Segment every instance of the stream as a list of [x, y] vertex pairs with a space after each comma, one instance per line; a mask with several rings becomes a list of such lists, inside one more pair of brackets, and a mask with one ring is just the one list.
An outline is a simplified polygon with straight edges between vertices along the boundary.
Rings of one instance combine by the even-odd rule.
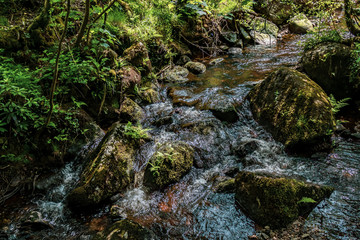
[[[234, 194], [218, 193], [213, 192], [214, 184], [234, 168], [251, 171], [265, 171], [300, 178], [305, 181], [333, 186], [335, 190], [331, 197], [318, 205], [307, 218], [305, 227], [312, 231], [316, 230], [325, 239], [360, 239], [360, 179], [359, 175], [360, 149], [360, 141], [338, 137], [332, 138], [337, 147], [329, 154], [319, 154], [310, 158], [292, 157], [284, 153], [283, 146], [253, 120], [248, 104], [244, 98], [253, 85], [264, 78], [270, 71], [279, 66], [295, 66], [300, 59], [301, 48], [297, 43], [307, 36], [285, 35], [283, 40], [278, 42], [276, 47], [249, 46], [240, 55], [224, 56], [224, 61], [214, 66], [207, 65], [208, 69], [203, 75], [189, 75], [190, 81], [182, 84], [165, 84], [161, 92], [162, 101], [145, 107], [146, 117], [142, 124], [145, 128], [149, 128], [154, 140], [140, 148], [134, 168], [136, 180], [132, 187], [110, 206], [105, 206], [89, 216], [73, 216], [64, 203], [65, 197], [75, 185], [81, 172], [79, 160], [67, 163], [65, 167], [44, 182], [43, 189], [51, 189], [44, 193], [35, 195], [30, 202], [20, 204], [10, 213], [11, 221], [0, 233], [0, 239], [91, 239], [92, 219], [108, 220], [115, 214], [119, 219], [128, 218], [152, 230], [159, 239], [244, 239], [256, 233], [255, 223], [237, 208]], [[155, 150], [156, 144], [178, 140], [184, 141], [193, 147], [196, 153], [195, 167], [178, 183], [172, 185], [162, 192], [147, 193], [142, 185], [142, 174], [147, 162]], [[32, 211], [40, 212], [43, 218], [52, 227], [34, 232], [20, 231], [20, 215], [25, 215]], [[236, 102], [237, 121], [228, 123], [220, 121], [209, 109], [215, 106], [231, 107]], [[240, 161], [233, 150], [237, 145], [255, 141], [257, 149]], [[181, 104], [174, 104], [167, 94], [169, 88], [174, 88]], [[94, 148], [103, 135], [90, 146], [85, 146], [84, 151]], [[161, 125], [155, 123], [164, 118], [170, 119]]]

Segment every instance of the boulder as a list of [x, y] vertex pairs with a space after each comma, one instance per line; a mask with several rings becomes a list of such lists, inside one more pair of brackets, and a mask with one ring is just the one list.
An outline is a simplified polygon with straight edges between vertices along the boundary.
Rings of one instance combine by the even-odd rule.
[[190, 61], [185, 64], [185, 68], [186, 68], [191, 72], [195, 74], [201, 74], [205, 72], [206, 70], [206, 66], [203, 64], [199, 62], [194, 62]]
[[276, 38], [278, 34], [279, 30], [279, 28], [273, 23], [260, 17], [257, 17], [253, 19], [253, 20], [250, 24], [253, 30], [262, 33], [269, 34], [275, 37]]
[[130, 47], [124, 51], [123, 55], [125, 60], [126, 60], [136, 67], [139, 68], [143, 69], [143, 73], [146, 75], [150, 73], [152, 69], [151, 61], [150, 60], [148, 51], [146, 47], [143, 43], [139, 42]]
[[132, 130], [131, 126], [118, 123], [115, 123], [108, 132], [97, 147], [89, 156], [85, 167], [80, 177], [80, 181], [78, 185], [67, 197], [67, 201], [70, 208], [74, 210], [81, 210], [85, 208], [95, 206], [108, 199], [117, 193], [124, 191], [133, 180], [133, 175], [132, 170], [136, 151], [144, 141], [150, 138], [147, 134], [137, 127]]
[[139, 122], [144, 118], [145, 114], [142, 108], [135, 102], [129, 98], [125, 98], [123, 102], [122, 101], [120, 116], [121, 121], [126, 123], [129, 122]]
[[359, 79], [350, 80], [351, 67], [354, 60], [351, 56], [351, 48], [343, 44], [332, 42], [322, 43], [309, 50], [305, 51], [301, 60], [301, 65], [308, 76], [317, 83], [329, 94], [333, 94], [337, 100], [349, 97], [359, 99]]
[[270, 34], [263, 33], [254, 31], [251, 31], [250, 34], [253, 39], [254, 42], [259, 45], [274, 46], [276, 46], [277, 42], [277, 41], [276, 37], [275, 37]]
[[330, 137], [335, 126], [335, 122], [329, 98], [319, 85], [310, 79], [304, 74], [290, 68], [282, 67], [274, 71], [262, 82], [254, 87], [249, 93], [247, 98], [250, 102], [250, 105], [254, 118], [270, 132], [276, 140], [282, 142], [288, 150], [304, 154], [331, 148]]
[[165, 73], [165, 78], [167, 82], [178, 83], [189, 81], [187, 77], [189, 73], [189, 70], [186, 68], [179, 66], [175, 66], [175, 67]]
[[143, 101], [147, 104], [152, 104], [158, 102], [160, 98], [159, 93], [156, 89], [156, 87], [154, 86], [149, 87], [151, 88], [145, 89], [145, 90], [140, 92], [139, 95], [142, 101]]
[[188, 173], [193, 165], [194, 155], [194, 151], [192, 147], [183, 142], [175, 142], [171, 143], [165, 143], [161, 145], [151, 158], [148, 163], [145, 170], [144, 179], [144, 185], [148, 187], [152, 190], [156, 190], [161, 189], [169, 185], [169, 184], [178, 182], [186, 173]]
[[123, 239], [132, 240], [150, 240], [155, 239], [153, 234], [150, 230], [145, 228], [139, 224], [129, 220], [125, 219], [116, 222], [109, 227], [109, 228], [102, 232], [97, 234], [98, 235], [94, 237], [94, 240], [125, 240]]
[[321, 202], [325, 198], [329, 198], [334, 189], [331, 187], [321, 186], [283, 177], [273, 176], [267, 176], [266, 174], [246, 172], [240, 172], [235, 179], [235, 198], [241, 209], [252, 219], [258, 224], [264, 226], [269, 226], [275, 229], [284, 227], [295, 220], [300, 216], [307, 216], [315, 206]]
[[127, 88], [132, 87], [133, 87], [136, 85], [140, 85], [141, 83], [141, 74], [132, 66], [124, 66], [126, 67], [122, 67], [117, 73], [119, 77], [120, 75], [120, 80], [122, 81], [123, 87]]
[[182, 55], [182, 57], [181, 55], [176, 63], [178, 65], [182, 66], [186, 64], [186, 63], [191, 61], [190, 57], [189, 57], [186, 55]]
[[305, 14], [301, 13], [293, 17], [289, 20], [289, 29], [292, 33], [303, 34], [314, 31], [313, 25], [312, 25], [311, 21], [307, 18]]

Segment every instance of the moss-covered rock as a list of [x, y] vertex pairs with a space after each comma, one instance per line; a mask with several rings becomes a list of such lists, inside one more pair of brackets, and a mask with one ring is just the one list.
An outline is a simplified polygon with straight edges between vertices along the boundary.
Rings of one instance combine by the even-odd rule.
[[24, 31], [22, 30], [18, 27], [13, 27], [15, 28], [10, 28], [0, 29], [0, 48], [2, 48], [8, 50], [15, 50], [15, 51], [23, 48], [26, 44]]
[[133, 87], [136, 85], [140, 85], [141, 83], [141, 76], [140, 72], [135, 69], [134, 67], [130, 66], [125, 66], [120, 69], [117, 74], [119, 75], [123, 85], [125, 88]]
[[97, 205], [117, 193], [124, 191], [133, 180], [133, 176], [132, 172], [134, 159], [136, 151], [144, 140], [147, 140], [149, 137], [140, 138], [134, 137], [134, 134], [126, 134], [125, 125], [119, 123], [115, 123], [103, 139], [97, 148], [90, 154], [84, 170], [81, 175], [79, 184], [67, 197], [68, 204], [71, 209], [78, 210]]
[[303, 34], [305, 34], [309, 32], [314, 31], [313, 25], [312, 25], [311, 21], [307, 18], [305, 14], [301, 13], [293, 17], [289, 20], [289, 30], [294, 33]]
[[168, 82], [177, 83], [181, 82], [185, 82], [189, 80], [188, 79], [187, 77], [189, 73], [189, 70], [186, 68], [180, 66], [176, 66], [166, 72], [165, 75], [165, 80]]
[[172, 183], [178, 182], [187, 172], [189, 172], [193, 164], [194, 156], [194, 149], [185, 143], [181, 142], [176, 142], [174, 143], [166, 143], [160, 146], [158, 150], [154, 154], [149, 161], [147, 165], [145, 170], [144, 181], [144, 185], [148, 187], [152, 190], [161, 189]]
[[301, 60], [301, 64], [307, 75], [317, 83], [329, 94], [333, 94], [338, 100], [346, 97], [351, 97], [359, 99], [359, 79], [350, 81], [351, 66], [352, 66], [354, 60], [351, 56], [351, 48], [343, 44], [339, 43], [322, 43], [309, 50], [305, 51]]
[[103, 232], [98, 234], [99, 235], [95, 236], [94, 240], [147, 240], [154, 239], [154, 234], [149, 230], [145, 228], [139, 224], [126, 219], [124, 220], [118, 221], [113, 224], [113, 225]]
[[261, 174], [257, 174], [249, 172], [241, 172], [236, 177], [235, 182], [236, 188], [235, 197], [242, 210], [246, 213], [257, 223], [263, 226], [270, 226], [273, 228], [279, 228], [284, 227], [295, 220], [300, 216], [305, 216], [310, 213], [313, 208], [321, 201], [325, 198], [328, 198], [334, 190], [332, 187], [320, 186], [282, 177], [269, 177]]
[[135, 102], [129, 98], [125, 98], [124, 102], [123, 100], [120, 110], [121, 109], [120, 117], [122, 122], [139, 122], [144, 118], [145, 114], [142, 108]]
[[199, 62], [194, 62], [190, 61], [185, 64], [185, 68], [186, 68], [191, 72], [195, 74], [200, 74], [205, 72], [206, 70], [206, 66], [203, 64]]
[[260, 17], [256, 17], [250, 24], [254, 31], [262, 33], [269, 34], [275, 37], [276, 38], [278, 34], [279, 30], [279, 28], [273, 23], [265, 19]]
[[138, 43], [133, 45], [124, 51], [123, 55], [125, 59], [126, 60], [136, 67], [139, 68], [143, 69], [142, 72], [146, 75], [150, 73], [152, 69], [152, 65], [150, 60], [148, 51], [146, 47], [143, 43], [139, 42]]
[[269, 6], [269, 3], [265, 0], [256, 0], [254, 6], [255, 11], [256, 11], [262, 14], [268, 15], [268, 19], [273, 22], [279, 25], [285, 23], [290, 17], [293, 14], [295, 6], [291, 4], [291, 2], [282, 1], [278, 0], [275, 0], [271, 2], [271, 6]]
[[250, 31], [250, 35], [255, 43], [259, 45], [274, 46], [276, 46], [277, 42], [277, 38], [270, 34], [258, 32], [256, 31]]
[[273, 136], [277, 140], [283, 143], [288, 150], [299, 151], [303, 153], [327, 149], [330, 147], [330, 135], [335, 125], [334, 117], [331, 109], [332, 107], [327, 96], [320, 86], [310, 79], [304, 74], [289, 68], [281, 67], [273, 72], [262, 82], [254, 87], [247, 96], [250, 102], [251, 109], [255, 120], [264, 126]]
[[156, 88], [155, 85], [151, 84], [151, 86], [143, 91], [140, 92], [139, 95], [142, 101], [143, 101], [147, 104], [152, 104], [158, 102], [160, 98], [159, 93]]

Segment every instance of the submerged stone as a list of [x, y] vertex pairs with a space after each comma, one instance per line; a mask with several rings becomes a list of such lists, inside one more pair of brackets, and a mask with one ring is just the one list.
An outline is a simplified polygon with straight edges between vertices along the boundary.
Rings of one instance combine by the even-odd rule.
[[325, 150], [331, 148], [330, 139], [331, 134], [335, 126], [335, 122], [330, 102], [328, 97], [322, 88], [304, 74], [289, 68], [281, 67], [274, 71], [262, 82], [254, 87], [250, 92], [246, 98], [249, 99], [251, 108], [254, 118], [270, 132], [276, 140], [282, 142], [285, 146], [287, 150], [304, 153], [310, 153], [313, 151]]
[[334, 189], [331, 187], [321, 186], [283, 177], [279, 177], [267, 176], [263, 174], [247, 172], [241, 172], [236, 177], [235, 182], [236, 188], [235, 197], [237, 202], [243, 211], [252, 219], [257, 223], [263, 226], [269, 226], [273, 228], [281, 228], [296, 220], [300, 216], [305, 216], [310, 213], [315, 206], [321, 202], [325, 198], [329, 198]]
[[137, 134], [133, 131], [131, 131], [123, 124], [115, 123], [103, 139], [99, 145], [90, 155], [86, 164], [85, 168], [80, 177], [80, 181], [77, 187], [68, 195], [67, 199], [69, 207], [74, 210], [83, 210], [88, 207], [95, 206], [108, 199], [117, 193], [124, 191], [133, 180], [133, 164], [136, 151], [144, 141], [149, 139], [149, 136], [145, 133], [141, 134]]
[[176, 142], [172, 143], [166, 143], [160, 146], [158, 150], [154, 154], [149, 161], [147, 165], [145, 170], [144, 181], [144, 185], [148, 187], [152, 190], [156, 190], [161, 189], [172, 183], [176, 183], [187, 173], [188, 173], [193, 165], [194, 155], [194, 151], [192, 147], [187, 144], [183, 142]]

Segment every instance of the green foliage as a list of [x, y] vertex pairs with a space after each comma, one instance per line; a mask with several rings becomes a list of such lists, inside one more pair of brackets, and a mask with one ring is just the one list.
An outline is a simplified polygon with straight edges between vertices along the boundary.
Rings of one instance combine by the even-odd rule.
[[330, 94], [329, 99], [332, 106], [332, 111], [335, 115], [336, 114], [340, 111], [340, 109], [348, 105], [350, 105], [346, 102], [348, 101], [352, 98], [345, 98], [338, 101], [335, 98], [332, 94]]
[[133, 126], [131, 122], [129, 122], [125, 125], [125, 129], [124, 134], [129, 137], [136, 140], [143, 139], [148, 137], [148, 136], [147, 132], [151, 129], [143, 129], [140, 125], [136, 126]]
[[324, 42], [340, 42], [342, 41], [342, 37], [341, 36], [337, 30], [327, 30], [329, 31], [318, 32], [312, 33], [311, 37], [306, 40], [303, 45], [304, 50], [308, 50], [313, 48], [317, 45]]
[[160, 176], [160, 174], [159, 170], [161, 165], [163, 165], [163, 164], [166, 159], [170, 160], [170, 162], [173, 162], [174, 160], [173, 155], [168, 153], [158, 152], [157, 152], [155, 156], [155, 160], [151, 161], [149, 161], [150, 167], [151, 165], [150, 170], [155, 178]]
[[29, 69], [15, 63], [13, 59], [0, 56], [0, 132], [6, 132], [11, 137], [23, 136], [27, 135], [30, 129], [38, 129], [43, 125], [44, 121], [43, 115], [45, 110], [44, 108], [48, 103], [47, 99], [43, 96], [41, 87], [38, 84], [39, 80], [35, 78]]
[[354, 82], [359, 80], [360, 72], [360, 43], [355, 43], [355, 47], [352, 51], [353, 65], [352, 63], [350, 77], [350, 82]]
[[297, 204], [302, 203], [316, 203], [316, 201], [311, 198], [305, 197], [304, 197], [296, 203], [299, 203]]

